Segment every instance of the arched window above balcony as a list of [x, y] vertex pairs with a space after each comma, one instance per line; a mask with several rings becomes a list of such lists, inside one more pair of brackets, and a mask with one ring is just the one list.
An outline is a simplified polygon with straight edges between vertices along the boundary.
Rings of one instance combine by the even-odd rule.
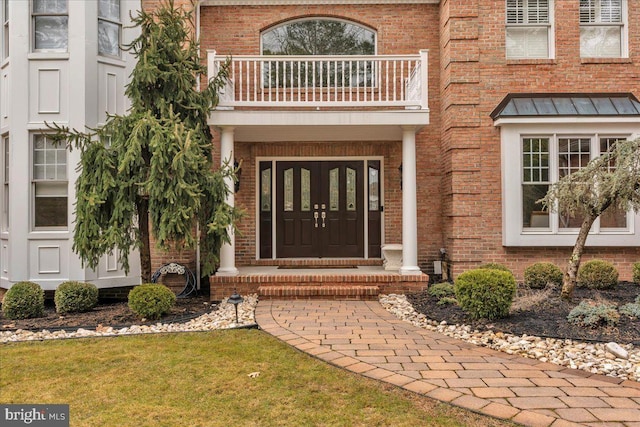
[[261, 36], [261, 54], [266, 55], [374, 55], [376, 51], [376, 33], [372, 30], [363, 26], [349, 21], [332, 18], [306, 18], [286, 22], [263, 32]]

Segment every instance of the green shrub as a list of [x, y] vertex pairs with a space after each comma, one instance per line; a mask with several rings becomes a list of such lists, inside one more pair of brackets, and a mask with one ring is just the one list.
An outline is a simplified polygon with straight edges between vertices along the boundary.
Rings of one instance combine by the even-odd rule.
[[440, 306], [452, 304], [452, 305], [456, 305], [457, 304], [457, 300], [453, 297], [449, 297], [445, 296], [445, 297], [440, 298], [436, 304]]
[[595, 289], [609, 289], [615, 287], [618, 282], [618, 272], [614, 266], [609, 262], [601, 260], [590, 260], [582, 265], [578, 271], [577, 280], [579, 286]]
[[492, 262], [483, 264], [479, 267], [477, 268], [482, 269], [490, 269], [495, 270], [506, 271], [512, 273], [511, 270], [502, 264], [498, 263], [490, 263]]
[[441, 299], [445, 297], [451, 297], [455, 296], [455, 293], [453, 284], [446, 282], [435, 284], [428, 288], [428, 294], [435, 298]]
[[57, 313], [63, 313], [84, 312], [92, 310], [98, 304], [98, 290], [96, 286], [90, 283], [85, 283], [74, 281], [69, 281], [61, 284], [56, 290], [54, 296], [54, 300]]
[[563, 274], [562, 270], [553, 263], [545, 262], [539, 262], [533, 264], [525, 269], [524, 274], [524, 282], [526, 286], [536, 289], [543, 289], [549, 284], [557, 286], [562, 285]]
[[633, 264], [633, 282], [640, 285], [640, 262], [637, 262]]
[[598, 303], [591, 300], [582, 300], [579, 305], [573, 308], [567, 317], [569, 323], [580, 326], [595, 328], [602, 325], [607, 326], [614, 326], [618, 323], [620, 316], [615, 305], [603, 303]]
[[475, 269], [463, 273], [456, 279], [454, 287], [456, 298], [460, 307], [470, 315], [474, 319], [482, 318], [493, 319], [507, 316], [516, 291], [516, 282], [514, 276], [510, 272], [494, 269]]
[[176, 298], [175, 294], [166, 286], [159, 284], [147, 283], [134, 287], [130, 292], [128, 298], [128, 305], [133, 312], [142, 318], [153, 319], [157, 319], [169, 311], [175, 302]]
[[624, 305], [620, 307], [619, 312], [628, 316], [635, 318], [640, 318], [640, 303], [638, 303], [639, 298], [637, 298], [635, 303], [629, 303]]
[[4, 297], [4, 301], [2, 305], [2, 310], [3, 314], [6, 318], [15, 320], [22, 319], [40, 317], [44, 315], [44, 292], [38, 284], [28, 281], [15, 283], [7, 292]]

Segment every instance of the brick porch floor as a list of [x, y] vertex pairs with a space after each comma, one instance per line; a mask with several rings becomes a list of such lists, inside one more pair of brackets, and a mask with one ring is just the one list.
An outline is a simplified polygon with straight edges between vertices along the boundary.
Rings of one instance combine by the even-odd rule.
[[375, 301], [337, 301], [269, 300], [258, 303], [255, 320], [262, 329], [296, 348], [334, 365], [371, 378], [387, 382], [411, 391], [484, 414], [530, 426], [613, 426], [640, 427], [640, 383], [586, 373], [473, 345], [413, 326], [394, 317]]

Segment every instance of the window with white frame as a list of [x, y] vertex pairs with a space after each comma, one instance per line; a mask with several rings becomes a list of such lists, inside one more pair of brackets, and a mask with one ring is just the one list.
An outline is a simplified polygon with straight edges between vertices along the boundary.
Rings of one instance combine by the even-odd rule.
[[9, 0], [3, 0], [2, 11], [3, 36], [2, 57], [3, 60], [9, 57], [9, 36], [10, 38], [9, 29]]
[[56, 145], [45, 135], [33, 135], [33, 190], [33, 224], [35, 229], [51, 229], [67, 227], [68, 219], [68, 209], [67, 152], [64, 145]]
[[68, 7], [67, 0], [33, 0], [32, 5], [33, 47], [35, 51], [46, 51], [65, 52], [68, 48]]
[[593, 58], [602, 57], [621, 57], [626, 49], [625, 44], [625, 25], [626, 17], [624, 0], [580, 0], [580, 49], [581, 57]]
[[2, 231], [7, 231], [9, 228], [9, 168], [10, 163], [9, 160], [10, 159], [9, 154], [9, 136], [2, 136], [2, 157], [3, 169], [2, 174], [3, 190], [2, 195], [3, 199], [2, 212], [2, 220], [1, 224], [2, 228]]
[[552, 58], [551, 42], [552, 38], [552, 0], [506, 0], [506, 59], [547, 58]]
[[120, 6], [120, 0], [98, 0], [98, 52], [100, 55], [120, 57], [120, 44], [122, 28]]

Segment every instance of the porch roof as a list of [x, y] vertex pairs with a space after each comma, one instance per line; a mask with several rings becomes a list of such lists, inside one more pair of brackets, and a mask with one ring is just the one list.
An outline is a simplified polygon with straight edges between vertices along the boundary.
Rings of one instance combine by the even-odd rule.
[[505, 118], [534, 117], [640, 117], [640, 101], [631, 93], [509, 93], [501, 102], [490, 115], [494, 121]]

